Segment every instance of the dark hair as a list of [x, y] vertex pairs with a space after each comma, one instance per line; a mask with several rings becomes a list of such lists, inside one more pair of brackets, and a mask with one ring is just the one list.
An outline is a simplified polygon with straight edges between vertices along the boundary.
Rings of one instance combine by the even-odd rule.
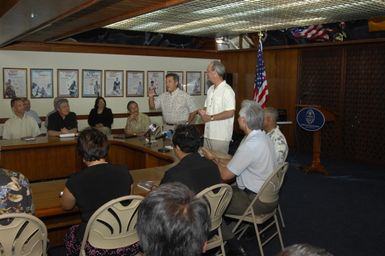
[[179, 146], [180, 149], [185, 153], [193, 153], [197, 152], [200, 146], [200, 137], [198, 132], [194, 126], [190, 125], [178, 125], [175, 130], [172, 140], [174, 146]]
[[166, 79], [169, 77], [173, 77], [173, 79], [178, 85], [179, 83], [179, 76], [177, 74], [173, 73], [169, 73], [166, 75]]
[[98, 109], [98, 103], [101, 98], [104, 102], [106, 108], [107, 105], [105, 99], [102, 97], [100, 96], [96, 98], [94, 106], [94, 109]]
[[133, 101], [129, 101], [127, 104], [127, 111], [130, 105], [136, 103], [134, 104], [138, 105], [137, 102]]
[[93, 161], [102, 159], [107, 157], [109, 149], [109, 145], [108, 140], [106, 135], [97, 129], [89, 127], [80, 132], [77, 141], [77, 150], [80, 156], [86, 161]]
[[11, 108], [13, 108], [16, 101], [23, 101], [23, 99], [19, 97], [14, 97], [13, 99], [12, 97], [10, 104], [11, 104]]
[[140, 242], [146, 256], [196, 256], [201, 254], [205, 242], [208, 238], [211, 223], [210, 222], [209, 209], [207, 203], [201, 198], [195, 198], [192, 192], [184, 185], [180, 183], [168, 183], [162, 185], [150, 193], [142, 202], [138, 210], [138, 215], [137, 230]]

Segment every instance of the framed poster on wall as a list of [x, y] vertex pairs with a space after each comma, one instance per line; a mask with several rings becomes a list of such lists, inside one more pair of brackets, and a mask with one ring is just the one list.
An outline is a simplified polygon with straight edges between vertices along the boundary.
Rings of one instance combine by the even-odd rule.
[[164, 72], [162, 71], [148, 71], [147, 74], [147, 78], [148, 90], [154, 90], [155, 94], [158, 95], [162, 94], [164, 91]]
[[25, 68], [3, 68], [3, 98], [25, 97], [27, 97], [27, 69]]
[[97, 70], [85, 69], [83, 70], [82, 71], [82, 97], [95, 97], [102, 96], [102, 70]]
[[190, 95], [201, 95], [201, 72], [197, 71], [188, 71], [187, 70], [186, 75], [187, 93]]
[[59, 69], [57, 70], [58, 92], [58, 96], [61, 97], [70, 97], [75, 98], [79, 97], [79, 71], [76, 69]]
[[121, 70], [105, 70], [105, 96], [108, 97], [123, 97], [123, 71]]
[[126, 71], [126, 92], [127, 97], [131, 96], [134, 97], [143, 97], [144, 95], [144, 71]]
[[52, 98], [54, 93], [53, 86], [53, 69], [30, 69], [30, 88], [31, 98]]

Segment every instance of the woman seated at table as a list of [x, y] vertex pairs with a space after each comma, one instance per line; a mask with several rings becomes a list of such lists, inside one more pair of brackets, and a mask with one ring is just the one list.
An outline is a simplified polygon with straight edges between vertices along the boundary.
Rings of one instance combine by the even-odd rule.
[[107, 135], [111, 134], [111, 126], [113, 122], [113, 115], [111, 109], [106, 107], [106, 102], [104, 98], [103, 97], [99, 97], [95, 100], [95, 104], [94, 107], [90, 112], [88, 118], [88, 124], [92, 127], [94, 127], [98, 129]]
[[129, 101], [127, 105], [128, 115], [128, 116], [125, 128], [125, 134], [128, 135], [143, 135], [147, 131], [150, 124], [150, 121], [149, 117], [145, 114], [139, 112], [139, 109], [138, 104], [134, 101]]
[[[79, 255], [80, 247], [88, 220], [97, 209], [105, 203], [113, 199], [130, 194], [130, 189], [133, 182], [132, 178], [126, 166], [112, 165], [105, 161], [108, 154], [109, 144], [106, 135], [94, 128], [87, 128], [79, 134], [77, 146], [78, 153], [82, 158], [87, 168], [84, 169], [71, 175], [67, 181], [60, 201], [61, 205], [64, 210], [69, 210], [73, 209], [75, 205], [79, 208], [81, 216], [81, 224], [70, 227], [65, 237], [64, 241], [66, 249], [66, 255]], [[111, 250], [94, 249], [88, 242], [85, 248], [87, 255], [135, 255], [139, 249], [139, 245], [135, 244], [128, 247]]]

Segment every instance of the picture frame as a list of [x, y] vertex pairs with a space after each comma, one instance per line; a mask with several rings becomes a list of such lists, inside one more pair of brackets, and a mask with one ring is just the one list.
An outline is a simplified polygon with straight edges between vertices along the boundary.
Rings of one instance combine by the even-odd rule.
[[97, 97], [102, 96], [102, 70], [87, 69], [83, 69], [82, 72], [82, 97]]
[[30, 92], [31, 98], [53, 98], [54, 93], [53, 78], [53, 69], [45, 69], [31, 68], [30, 71]]
[[10, 99], [16, 97], [27, 97], [27, 69], [25, 68], [3, 68], [3, 98], [6, 99]]
[[124, 95], [124, 91], [123, 84], [124, 74], [123, 70], [106, 70], [104, 71], [105, 87], [105, 96], [108, 97], [123, 97]]
[[207, 92], [210, 87], [212, 84], [212, 82], [208, 80], [207, 73], [205, 70], [204, 75], [204, 95], [207, 95]]
[[144, 95], [144, 71], [126, 71], [126, 96], [129, 97], [143, 97]]
[[62, 97], [75, 98], [79, 97], [79, 70], [75, 69], [58, 69], [57, 72], [58, 94], [59, 97]]
[[[149, 90], [152, 88], [156, 89], [155, 90], [156, 95], [160, 95], [161, 94], [164, 92], [164, 71], [147, 71], [147, 89]], [[148, 90], [147, 92], [147, 97], [148, 95]]]
[[186, 86], [185, 87], [184, 76], [184, 71], [167, 71], [167, 74], [173, 73], [178, 75], [179, 77], [179, 89], [184, 90], [185, 90]]
[[186, 91], [189, 95], [196, 96], [201, 95], [201, 81], [202, 75], [200, 71], [187, 71], [186, 74]]

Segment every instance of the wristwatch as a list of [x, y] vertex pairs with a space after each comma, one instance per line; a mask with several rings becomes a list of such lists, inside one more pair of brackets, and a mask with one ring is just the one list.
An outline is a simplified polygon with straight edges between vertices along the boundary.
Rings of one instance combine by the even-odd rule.
[[211, 122], [212, 121], [214, 121], [214, 116], [212, 114], [210, 117]]

